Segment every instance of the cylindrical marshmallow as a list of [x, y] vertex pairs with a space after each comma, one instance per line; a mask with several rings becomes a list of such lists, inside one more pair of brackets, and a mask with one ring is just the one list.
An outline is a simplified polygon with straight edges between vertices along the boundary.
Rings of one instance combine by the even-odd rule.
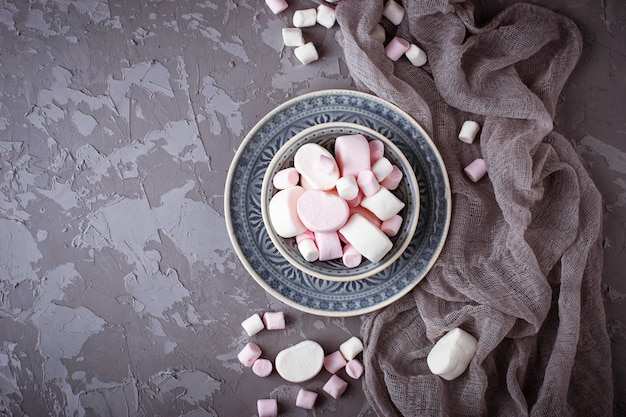
[[296, 406], [302, 408], [311, 410], [314, 406], [318, 395], [316, 392], [310, 391], [304, 389], [300, 389], [297, 395], [296, 400]]
[[324, 353], [323, 349], [317, 342], [310, 340], [304, 340], [304, 341], [283, 350], [278, 353], [275, 359], [275, 366], [276, 370], [281, 377], [289, 382], [298, 383], [304, 382], [316, 376], [322, 370], [324, 359]]
[[376, 24], [372, 30], [371, 33], [372, 38], [382, 43], [384, 43], [386, 39], [386, 34], [385, 30], [383, 26], [379, 24]]
[[386, 188], [382, 187], [374, 194], [369, 196], [365, 196], [361, 202], [361, 206], [367, 209], [376, 215], [380, 220], [384, 221], [399, 213], [405, 206], [405, 203], [402, 201]]
[[353, 214], [344, 227], [340, 228], [339, 232], [348, 243], [352, 244], [363, 257], [374, 263], [379, 262], [392, 248], [393, 244], [387, 235], [386, 235], [373, 224], [360, 214]]
[[302, 30], [299, 28], [282, 28], [282, 34], [284, 45], [288, 47], [296, 47], [304, 45], [305, 43]]
[[303, 241], [304, 240], [314, 240], [315, 238], [313, 231], [307, 230], [306, 231], [295, 236], [296, 242], [299, 243]]
[[346, 364], [345, 369], [347, 375], [354, 379], [359, 379], [362, 375], [364, 371], [364, 367], [362, 363], [357, 359], [352, 359]]
[[349, 216], [350, 209], [346, 201], [338, 195], [319, 190], [309, 190], [302, 194], [297, 202], [297, 212], [300, 219], [305, 226], [310, 230], [314, 232], [329, 232], [336, 231], [345, 224]]
[[342, 176], [352, 175], [357, 177], [361, 171], [370, 169], [370, 150], [369, 143], [366, 137], [360, 134], [346, 135], [337, 137], [334, 146], [335, 156], [340, 172]]
[[258, 399], [257, 402], [257, 407], [258, 417], [278, 417], [278, 404], [276, 399]]
[[383, 181], [393, 170], [393, 165], [386, 157], [382, 157], [377, 160], [372, 166], [371, 170], [374, 174], [376, 178], [379, 182]]
[[239, 361], [246, 367], [251, 367], [257, 359], [261, 356], [262, 352], [259, 346], [252, 342], [250, 342], [239, 352], [238, 357]]
[[276, 189], [280, 190], [288, 188], [297, 185], [299, 181], [299, 174], [295, 168], [291, 167], [280, 170], [276, 173], [272, 179], [273, 184]]
[[399, 185], [403, 177], [402, 171], [395, 165], [394, 165], [391, 172], [380, 184], [381, 186], [386, 188], [389, 190], [395, 190]]
[[391, 237], [395, 236], [398, 232], [403, 222], [403, 218], [399, 215], [395, 215], [390, 218], [382, 222], [380, 228], [386, 235]]
[[362, 255], [355, 249], [353, 245], [349, 244], [345, 244], [343, 250], [342, 262], [345, 266], [349, 268], [354, 268], [360, 265], [362, 261]]
[[480, 180], [487, 172], [487, 168], [486, 163], [483, 158], [478, 158], [466, 167], [464, 169], [465, 173], [471, 181], [476, 182]]
[[359, 188], [356, 179], [353, 175], [347, 175], [349, 176], [344, 176], [338, 179], [336, 185], [336, 189], [339, 196], [345, 200], [348, 201], [352, 200], [357, 197], [359, 192]]
[[293, 15], [293, 26], [299, 28], [306, 27], [310, 27], [315, 25], [317, 21], [317, 11], [313, 8], [306, 9], [296, 10]]
[[317, 246], [319, 254], [317, 258], [321, 261], [326, 261], [335, 259], [342, 258], [343, 252], [342, 246], [337, 232], [333, 231], [331, 232], [315, 232], [315, 242]]
[[351, 215], [358, 213], [364, 217], [378, 228], [380, 228], [382, 224], [382, 221], [373, 213], [367, 209], [359, 205], [359, 206], [351, 208], [350, 211]]
[[324, 367], [329, 373], [334, 374], [346, 366], [347, 362], [340, 351], [336, 351], [324, 357]]
[[307, 230], [299, 218], [297, 212], [297, 202], [300, 197], [306, 190], [299, 186], [295, 186], [278, 191], [269, 201], [268, 209], [271, 225], [276, 233], [283, 238], [288, 238], [293, 237]]
[[298, 148], [294, 156], [294, 166], [301, 175], [301, 183], [306, 182], [310, 188], [321, 190], [330, 190], [334, 188], [339, 177], [339, 167], [335, 164], [333, 171], [329, 173], [321, 172], [319, 169], [320, 156], [324, 156], [333, 160], [333, 155], [325, 148], [318, 144], [314, 143], [306, 143]]
[[285, 319], [284, 314], [281, 310], [276, 312], [265, 312], [263, 316], [263, 321], [266, 329], [271, 330], [279, 330], [285, 328]]
[[252, 365], [252, 370], [254, 374], [260, 377], [266, 377], [270, 375], [273, 369], [273, 366], [271, 360], [261, 358], [254, 361]]
[[350, 200], [347, 201], [348, 204], [350, 208], [358, 207], [363, 197], [362, 193], [359, 191], [357, 195], [354, 199]]
[[323, 390], [336, 400], [344, 393], [347, 388], [348, 384], [342, 379], [336, 375], [332, 375], [323, 387]]
[[347, 340], [340, 345], [339, 349], [342, 354], [347, 361], [354, 359], [359, 353], [363, 351], [364, 347], [362, 342], [357, 336], [353, 336]]
[[399, 4], [393, 0], [389, 0], [385, 5], [383, 11], [383, 16], [387, 18], [390, 22], [397, 26], [400, 24], [405, 14], [405, 9]]
[[316, 244], [314, 240], [308, 239], [300, 241], [297, 245], [298, 249], [302, 257], [308, 262], [313, 262], [319, 259], [319, 251]]
[[396, 61], [409, 49], [410, 43], [406, 40], [397, 36], [389, 42], [385, 48], [385, 53], [390, 60]]
[[359, 188], [365, 197], [371, 196], [377, 193], [380, 188], [380, 184], [376, 178], [375, 174], [371, 170], [367, 169], [362, 171], [358, 174], [357, 181]]
[[477, 340], [470, 334], [459, 328], [455, 328], [446, 333], [432, 348], [427, 357], [427, 364], [432, 373], [438, 375], [447, 380], [453, 380], [464, 372], [470, 363], [476, 352], [477, 348]]
[[370, 163], [373, 165], [376, 161], [384, 156], [385, 147], [384, 143], [380, 140], [378, 139], [374, 139], [369, 142], [370, 152]]
[[288, 8], [288, 3], [284, 0], [265, 0], [266, 4], [274, 14], [278, 14]]
[[304, 45], [298, 47], [294, 49], [294, 54], [299, 61], [304, 65], [306, 65], [319, 59], [319, 55], [316, 48], [312, 42], [309, 42]]
[[336, 18], [335, 9], [324, 4], [320, 4], [317, 9], [317, 23], [327, 28], [331, 28], [335, 24]]
[[411, 44], [409, 48], [405, 53], [405, 55], [412, 65], [419, 67], [424, 65], [427, 61], [427, 56], [425, 52], [415, 44]]
[[480, 127], [478, 123], [474, 121], [468, 121], [470, 120], [464, 122], [460, 131], [458, 138], [462, 141], [468, 144], [472, 144], [476, 136], [480, 129]]
[[248, 336], [252, 336], [264, 329], [264, 324], [260, 316], [255, 313], [243, 321], [241, 324], [244, 329], [248, 335]]

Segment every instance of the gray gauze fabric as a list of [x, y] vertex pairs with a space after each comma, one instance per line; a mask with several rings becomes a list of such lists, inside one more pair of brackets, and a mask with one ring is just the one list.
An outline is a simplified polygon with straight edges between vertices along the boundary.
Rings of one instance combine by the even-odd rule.
[[[601, 198], [570, 142], [552, 128], [558, 96], [580, 55], [583, 41], [577, 28], [567, 17], [525, 3], [512, 6], [481, 27], [475, 23], [472, 3], [429, 0], [404, 0], [406, 15], [397, 28], [382, 17], [383, 1], [343, 0], [337, 4], [338, 40], [344, 49], [346, 62], [357, 88], [393, 102], [417, 120], [431, 136], [442, 156], [450, 179], [452, 196], [452, 219], [445, 247], [431, 271], [409, 294], [393, 304], [365, 317], [361, 331], [364, 344], [364, 386], [368, 400], [379, 416], [526, 416], [607, 416], [612, 414], [612, 385], [609, 344], [601, 295]], [[468, 369], [456, 380], [446, 381], [430, 372], [425, 359], [436, 341], [455, 326], [463, 329], [478, 339], [478, 350]], [[404, 57], [394, 63], [384, 55], [384, 45], [370, 37], [371, 30], [381, 21], [387, 29], [387, 41], [396, 34], [422, 47], [428, 53], [428, 64], [418, 69]], [[486, 160], [489, 175], [474, 184], [466, 178], [462, 169], [479, 156]], [[477, 120], [482, 128], [476, 141], [470, 145], [456, 138], [464, 120]]]

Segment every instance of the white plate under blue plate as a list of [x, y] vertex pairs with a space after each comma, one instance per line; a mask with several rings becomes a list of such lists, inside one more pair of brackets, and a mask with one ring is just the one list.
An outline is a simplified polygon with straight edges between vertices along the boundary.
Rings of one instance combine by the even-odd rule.
[[[403, 296], [422, 280], [439, 256], [447, 235], [451, 213], [450, 185], [442, 159], [430, 138], [414, 119], [393, 104], [370, 94], [348, 90], [325, 90], [299, 96], [282, 104], [259, 121], [242, 142], [229, 169], [225, 191], [225, 216], [229, 234], [236, 253], [251, 276], [268, 292], [281, 301], [302, 311], [325, 316], [349, 316], [367, 313], [388, 305]], [[275, 247], [264, 226], [261, 209], [261, 192], [264, 174], [276, 151], [291, 138], [303, 130], [315, 125], [330, 122], [344, 122], [360, 124], [376, 131], [393, 141], [414, 168], [420, 191], [420, 211], [417, 229], [412, 240], [401, 257], [385, 270], [368, 278], [345, 282], [329, 281], [303, 273], [288, 262]]]

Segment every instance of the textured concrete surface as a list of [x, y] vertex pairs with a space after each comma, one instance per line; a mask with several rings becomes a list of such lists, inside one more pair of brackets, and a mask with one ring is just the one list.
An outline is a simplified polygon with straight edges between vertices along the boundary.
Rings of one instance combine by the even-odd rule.
[[[305, 29], [305, 36], [317, 45], [322, 59], [303, 67], [289, 48], [282, 48], [281, 28], [290, 26], [293, 10], [315, 6], [314, 1], [294, 0], [287, 12], [275, 17], [261, 1], [0, 0], [0, 415], [128, 416], [157, 415], [214, 416], [255, 416], [257, 398], [278, 398], [282, 416], [372, 416], [358, 381], [351, 381], [345, 395], [336, 401], [320, 391], [329, 375], [324, 373], [302, 386], [321, 392], [313, 413], [294, 406], [298, 385], [287, 383], [275, 374], [263, 380], [237, 362], [236, 354], [250, 340], [256, 341], [270, 359], [281, 349], [306, 338], [316, 340], [329, 352], [358, 331], [361, 318], [328, 318], [309, 315], [285, 306], [268, 295], [248, 276], [233, 252], [223, 219], [223, 189], [229, 163], [247, 131], [266, 113], [289, 98], [310, 91], [353, 86], [332, 30], [320, 26]], [[605, 210], [605, 262], [603, 280], [608, 329], [612, 339], [616, 415], [626, 415], [626, 284], [624, 266], [626, 247], [626, 77], [626, 8], [621, 0], [547, 0], [535, 1], [574, 19], [586, 39], [582, 59], [566, 86], [557, 113], [556, 127], [573, 141], [603, 195]], [[239, 323], [251, 314], [284, 310], [288, 328], [247, 337]], [[477, 1], [477, 18], [487, 20], [513, 0]]]

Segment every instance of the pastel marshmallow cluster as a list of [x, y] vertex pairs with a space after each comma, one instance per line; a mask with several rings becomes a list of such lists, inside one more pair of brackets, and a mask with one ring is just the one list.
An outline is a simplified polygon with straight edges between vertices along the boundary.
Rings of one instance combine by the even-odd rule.
[[429, 353], [427, 357], [427, 364], [431, 372], [447, 380], [453, 380], [462, 374], [468, 367], [477, 350], [477, 340], [470, 334], [459, 328], [454, 328], [438, 340]]
[[[464, 171], [467, 177], [473, 182], [477, 182], [488, 172], [486, 161], [481, 158], [477, 158], [464, 168]], [[464, 122], [458, 135], [458, 139], [463, 142], [469, 144], [473, 143], [480, 129], [480, 126], [476, 121], [468, 120]]]
[[400, 212], [406, 205], [392, 191], [398, 187], [404, 175], [401, 170], [384, 155], [385, 147], [383, 142], [377, 139], [369, 141], [363, 134], [337, 136], [333, 144], [334, 154], [324, 147], [315, 143], [305, 143], [295, 152], [293, 162], [294, 166], [280, 170], [274, 175], [272, 182], [277, 191], [269, 201], [268, 212], [271, 225], [278, 236], [285, 238], [295, 238], [301, 255], [308, 262], [341, 259], [346, 267], [352, 268], [361, 264], [364, 258], [374, 263], [380, 262], [393, 246], [390, 238], [397, 234], [403, 222]]

